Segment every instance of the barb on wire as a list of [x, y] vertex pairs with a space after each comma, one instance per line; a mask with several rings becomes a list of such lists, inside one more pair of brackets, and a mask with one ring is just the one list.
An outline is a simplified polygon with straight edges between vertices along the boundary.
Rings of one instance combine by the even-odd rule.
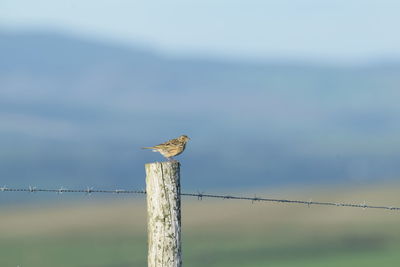
[[30, 186], [29, 187], [29, 192], [32, 193], [36, 192], [36, 187]]
[[197, 194], [197, 198], [199, 201], [203, 200], [203, 192], [198, 191]]
[[59, 188], [57, 193], [60, 194], [61, 194], [66, 191], [65, 190], [61, 185], [60, 190]]
[[312, 199], [310, 198], [307, 204], [307, 205], [309, 209], [312, 204]]
[[[195, 197], [199, 200], [203, 200], [205, 198], [223, 199], [232, 200], [245, 200], [253, 202], [270, 202], [277, 203], [296, 204], [300, 204], [307, 205], [309, 208], [311, 205], [320, 206], [327, 206], [346, 207], [368, 209], [374, 209], [395, 210], [400, 211], [400, 207], [390, 206], [367, 205], [365, 200], [362, 204], [343, 203], [333, 202], [321, 202], [309, 200], [308, 201], [283, 199], [265, 198], [257, 197], [256, 195], [253, 197], [246, 197], [240, 196], [226, 195], [206, 194], [202, 192], [195, 193], [181, 193], [180, 196], [191, 197]], [[146, 194], [146, 190], [126, 190], [122, 189], [110, 190], [97, 190], [92, 187], [88, 187], [85, 189], [68, 189], [61, 187], [58, 189], [46, 189], [30, 186], [27, 188], [9, 188], [5, 186], [0, 187], [0, 192], [27, 192], [31, 193], [38, 192], [53, 192], [58, 194], [67, 193], [84, 193], [90, 195], [94, 193], [127, 194]]]
[[253, 199], [252, 197], [252, 201], [251, 199], [252, 203], [252, 204], [257, 201], [259, 201], [259, 199], [255, 194]]
[[95, 187], [87, 187], [86, 192], [85, 190], [86, 194], [86, 195], [91, 196], [92, 191], [93, 193], [93, 188]]

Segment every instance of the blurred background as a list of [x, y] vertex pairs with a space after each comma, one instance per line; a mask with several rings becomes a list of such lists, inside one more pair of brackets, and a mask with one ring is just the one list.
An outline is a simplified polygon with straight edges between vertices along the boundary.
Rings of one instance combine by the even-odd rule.
[[[139, 189], [144, 188], [144, 163], [163, 160], [161, 155], [139, 149], [185, 134], [192, 138], [185, 152], [178, 158], [182, 164], [182, 189], [186, 192], [211, 192], [334, 201], [400, 206], [400, 197], [397, 190], [400, 176], [400, 37], [398, 33], [400, 2], [387, 0], [281, 1], [155, 1], [1, 0], [0, 5], [0, 185], [26, 188], [30, 185], [45, 188]], [[399, 215], [392, 211], [356, 211], [344, 208], [311, 208], [218, 201], [195, 202], [183, 199], [184, 263], [189, 266], [294, 266], [374, 266], [398, 266], [400, 259], [396, 252], [400, 248]], [[0, 266], [146, 266], [145, 198], [22, 194], [2, 192], [0, 196]]]

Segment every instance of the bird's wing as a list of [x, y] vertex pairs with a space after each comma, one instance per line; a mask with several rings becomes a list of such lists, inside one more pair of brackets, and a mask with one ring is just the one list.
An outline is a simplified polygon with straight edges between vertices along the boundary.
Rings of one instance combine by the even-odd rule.
[[154, 146], [154, 148], [163, 148], [167, 146], [175, 146], [180, 144], [180, 142], [176, 139], [172, 139], [170, 140], [169, 140], [161, 144]]
[[182, 145], [180, 141], [177, 139], [173, 139], [169, 140], [161, 144], [156, 145], [152, 147], [145, 147], [142, 149], [164, 149], [168, 147], [174, 146], [178, 146]]

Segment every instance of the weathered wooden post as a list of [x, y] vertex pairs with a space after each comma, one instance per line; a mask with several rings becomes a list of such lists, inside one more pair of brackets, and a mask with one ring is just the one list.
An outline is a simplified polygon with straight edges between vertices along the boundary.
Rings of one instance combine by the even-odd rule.
[[181, 218], [180, 195], [180, 163], [176, 161], [171, 162], [161, 162], [149, 163], [145, 165], [146, 171], [147, 213], [148, 211], [148, 267], [182, 267], [181, 252]]

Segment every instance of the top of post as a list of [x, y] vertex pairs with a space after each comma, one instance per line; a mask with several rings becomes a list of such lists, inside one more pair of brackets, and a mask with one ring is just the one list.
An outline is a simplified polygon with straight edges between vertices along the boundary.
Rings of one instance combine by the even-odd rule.
[[174, 161], [166, 161], [158, 162], [146, 163], [145, 166], [160, 165], [164, 167], [176, 167], [180, 166], [180, 162], [176, 160]]

